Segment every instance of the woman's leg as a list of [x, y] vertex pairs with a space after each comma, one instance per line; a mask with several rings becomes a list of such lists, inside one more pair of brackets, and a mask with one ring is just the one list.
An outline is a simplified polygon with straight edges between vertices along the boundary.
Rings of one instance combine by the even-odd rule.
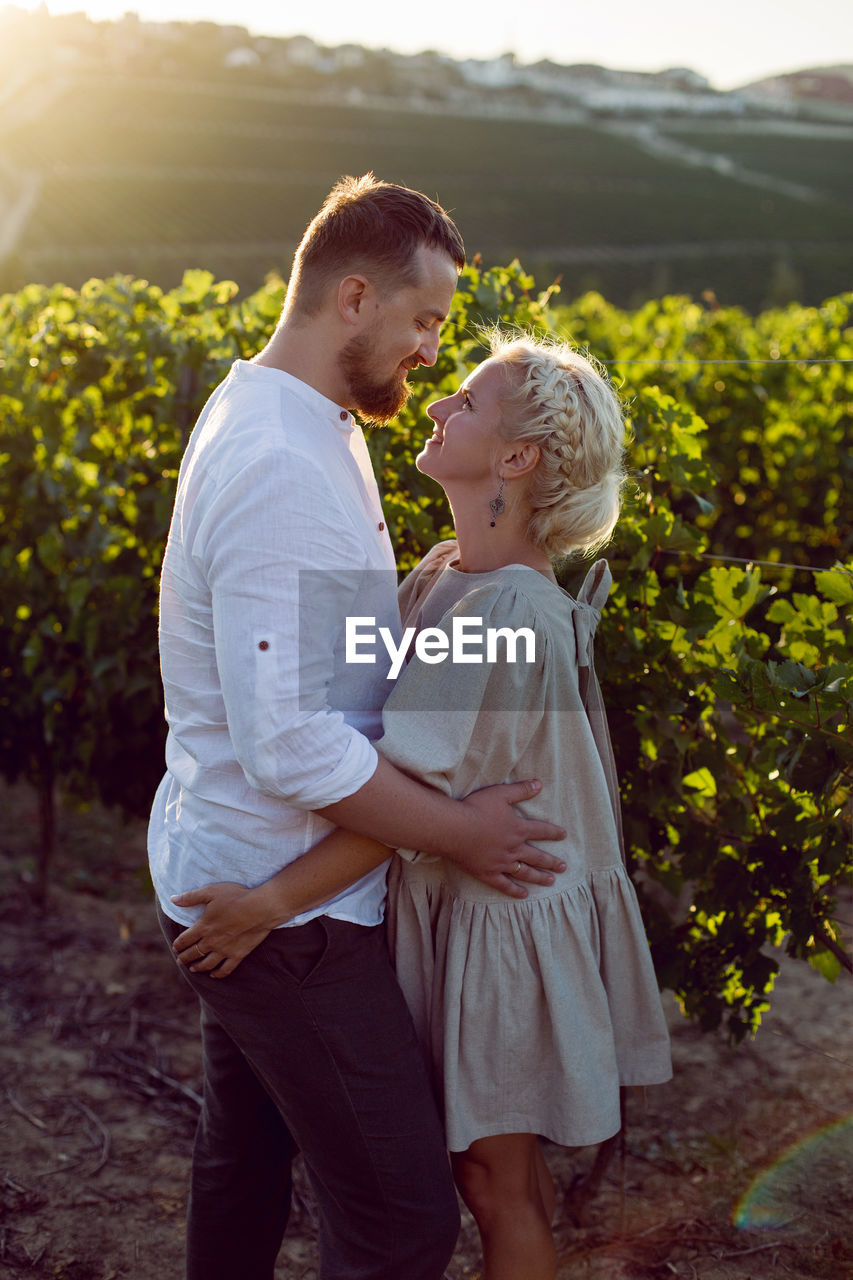
[[537, 1137], [532, 1134], [509, 1134], [479, 1139], [463, 1152], [452, 1153], [453, 1170], [461, 1195], [475, 1219], [482, 1239], [485, 1280], [555, 1280], [557, 1259], [550, 1221], [554, 1209], [553, 1187], [542, 1157]]
[[557, 1200], [555, 1187], [552, 1175], [544, 1158], [541, 1145], [537, 1139], [535, 1150], [535, 1156], [540, 1193], [548, 1221], [552, 1225], [555, 1217]]

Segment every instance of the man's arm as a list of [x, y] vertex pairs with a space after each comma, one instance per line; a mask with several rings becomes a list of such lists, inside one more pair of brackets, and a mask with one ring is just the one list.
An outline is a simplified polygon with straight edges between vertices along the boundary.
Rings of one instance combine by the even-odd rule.
[[[539, 788], [518, 792], [493, 786], [481, 791], [485, 783], [551, 767], [546, 759], [528, 750], [546, 715], [551, 659], [543, 636], [528, 662], [506, 656], [490, 662], [478, 657], [434, 663], [413, 654], [383, 707], [383, 737], [376, 743], [380, 761], [370, 779], [351, 794], [318, 811], [340, 826], [372, 836], [398, 848], [445, 855], [474, 876], [514, 898], [527, 896], [519, 880], [548, 886], [565, 866], [559, 858], [534, 846], [538, 842], [565, 838], [565, 831], [550, 822], [546, 795], [533, 808], [538, 820], [521, 817], [511, 806], [536, 795]], [[449, 609], [434, 629], [445, 634], [451, 651], [458, 623], [490, 623], [514, 633], [530, 624], [535, 611], [511, 574], [504, 579], [471, 589]]]
[[327, 700], [335, 668], [335, 647], [354, 599], [365, 556], [355, 528], [319, 466], [300, 455], [274, 450], [257, 455], [217, 491], [189, 553], [200, 567], [210, 593], [216, 663], [232, 750], [251, 788], [295, 808], [309, 810], [353, 792], [369, 778], [376, 766], [373, 746]]
[[[251, 889], [229, 882], [209, 885], [177, 896], [173, 901], [181, 907], [204, 907], [203, 915], [174, 941], [174, 948], [181, 963], [196, 971], [219, 978], [228, 976], [271, 930], [291, 919], [325, 903], [387, 859], [394, 851], [369, 837], [338, 828], [263, 884]], [[480, 808], [496, 794], [502, 807], [529, 798], [539, 790], [535, 783], [523, 782], [488, 788], [460, 802], [450, 801], [450, 805], [466, 804], [477, 797]], [[491, 881], [512, 896], [525, 897], [527, 891], [504, 875], [507, 884]], [[509, 871], [532, 881], [529, 868], [516, 873], [514, 868], [525, 855], [525, 846], [519, 846]], [[435, 794], [424, 788], [428, 797]], [[506, 812], [516, 818], [511, 808]]]
[[565, 830], [553, 824], [520, 816], [511, 806], [538, 793], [540, 787], [537, 782], [512, 783], [477, 791], [458, 801], [411, 778], [382, 757], [380, 744], [379, 763], [371, 779], [352, 795], [316, 811], [339, 826], [362, 835], [368, 835], [393, 847], [411, 848], [448, 857], [471, 874], [513, 897], [526, 898], [527, 892], [517, 880], [546, 885], [554, 883], [554, 874], [566, 870], [564, 861], [531, 845], [530, 841], [562, 840]]

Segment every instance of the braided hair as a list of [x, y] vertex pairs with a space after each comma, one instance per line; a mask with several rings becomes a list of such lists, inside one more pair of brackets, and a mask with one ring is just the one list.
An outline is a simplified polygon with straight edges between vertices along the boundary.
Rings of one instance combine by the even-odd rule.
[[532, 441], [540, 447], [540, 456], [527, 497], [532, 509], [528, 531], [531, 541], [552, 558], [575, 551], [592, 552], [607, 543], [618, 520], [624, 478], [623, 459], [626, 429], [621, 402], [603, 370], [567, 343], [506, 334], [498, 330], [488, 334], [492, 357], [505, 367], [506, 389], [502, 398], [501, 436], [508, 441]]

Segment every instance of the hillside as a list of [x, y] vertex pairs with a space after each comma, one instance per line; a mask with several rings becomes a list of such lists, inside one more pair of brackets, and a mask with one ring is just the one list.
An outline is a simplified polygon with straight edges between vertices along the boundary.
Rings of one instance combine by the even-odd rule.
[[284, 272], [304, 226], [338, 175], [372, 169], [381, 177], [422, 188], [455, 212], [469, 249], [491, 264], [519, 257], [543, 285], [561, 274], [568, 296], [594, 287], [624, 306], [670, 290], [716, 296], [754, 308], [795, 298], [812, 303], [848, 288], [853, 275], [853, 119], [829, 121], [715, 92], [688, 70], [652, 76], [549, 64], [520, 69], [511, 59], [464, 65], [434, 53], [411, 57], [355, 48], [320, 50], [310, 40], [251, 40], [243, 30], [203, 24], [101, 24], [5, 10], [20, 20], [0, 49], [0, 69], [8, 72], [0, 96], [0, 291], [32, 281], [80, 284], [89, 277], [129, 271], [169, 288], [187, 267], [204, 266], [251, 290], [271, 271]]
[[762, 99], [776, 107], [810, 105], [829, 106], [836, 105], [842, 108], [853, 109], [853, 65], [845, 64], [832, 66], [809, 68], [752, 82], [744, 87], [741, 92], [756, 100]]

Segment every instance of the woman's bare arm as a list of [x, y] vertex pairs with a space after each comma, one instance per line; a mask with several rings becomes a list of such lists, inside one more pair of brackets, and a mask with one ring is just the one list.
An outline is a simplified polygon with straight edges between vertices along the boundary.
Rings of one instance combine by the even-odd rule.
[[386, 860], [394, 851], [368, 837], [337, 828], [306, 853], [285, 867], [268, 881], [252, 889], [232, 882], [216, 883], [175, 896], [171, 901], [182, 907], [201, 906], [205, 908], [201, 917], [177, 937], [173, 945], [179, 960], [193, 972], [209, 973], [211, 977], [226, 977], [275, 928], [296, 916], [328, 901]]

